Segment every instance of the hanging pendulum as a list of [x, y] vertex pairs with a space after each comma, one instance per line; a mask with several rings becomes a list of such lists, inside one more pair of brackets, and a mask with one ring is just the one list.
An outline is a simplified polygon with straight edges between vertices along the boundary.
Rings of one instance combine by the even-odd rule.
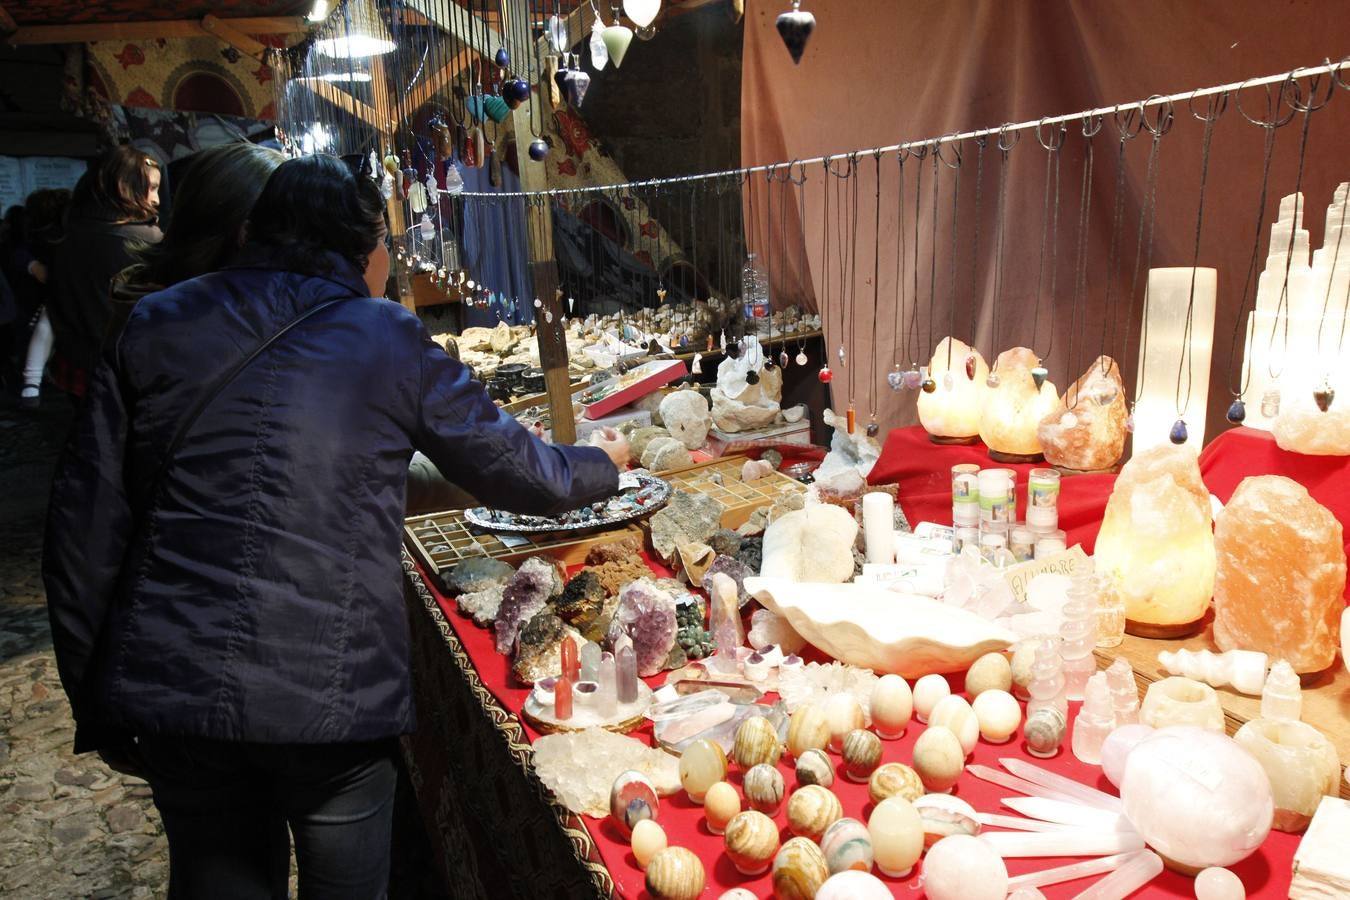
[[917, 365], [912, 363], [909, 369], [904, 372], [903, 377], [903, 386], [907, 389], [912, 390], [916, 390], [921, 387], [923, 380], [923, 374]]
[[742, 349], [739, 341], [733, 341], [726, 345], [725, 350], [726, 356], [733, 360], [741, 358]]
[[997, 372], [991, 370], [986, 379], [986, 386], [989, 388], [997, 388], [1001, 381], [1000, 377]]
[[818, 373], [818, 380], [822, 383], [829, 383], [832, 379], [833, 375], [827, 364], [823, 365]]
[[967, 356], [965, 363], [965, 369], [968, 380], [973, 381], [975, 377], [976, 367], [976, 356], [973, 354]]
[[851, 402], [846, 411], [847, 425], [847, 430], [849, 434], [853, 434], [855, 431], [856, 419], [856, 413], [854, 407]]
[[533, 306], [536, 310], [542, 308], [542, 301], [537, 296], [533, 301]]
[[668, 292], [664, 287], [659, 287], [656, 292], [657, 297], [658, 301], [658, 305], [664, 304], [664, 302]]
[[1246, 414], [1244, 401], [1240, 397], [1234, 399], [1227, 412], [1226, 417], [1231, 424], [1238, 425], [1242, 424], [1245, 419]]
[[1262, 416], [1269, 419], [1278, 416], [1280, 407], [1281, 398], [1279, 389], [1273, 389], [1265, 392], [1262, 397], [1261, 406], [1261, 412]]
[[501, 47], [496, 51], [495, 58], [495, 62], [498, 67], [504, 69], [509, 67], [511, 62], [510, 52], [505, 47]]
[[953, 389], [954, 381], [954, 377], [949, 369], [945, 374], [943, 380], [944, 390], [949, 392]]
[[875, 438], [879, 432], [879, 426], [875, 419], [875, 415], [873, 414], [869, 423], [866, 429], [866, 435], [870, 438]]
[[1135, 430], [1134, 407], [1134, 403], [1131, 402], [1129, 414], [1127, 416], [1125, 423], [1125, 429], [1127, 433], [1133, 434]]
[[785, 368], [789, 367], [789, 356], [786, 350], [780, 351], [779, 362], [780, 367]]
[[1173, 425], [1169, 434], [1169, 440], [1176, 445], [1181, 445], [1186, 443], [1188, 439], [1188, 430], [1184, 420], [1178, 419]]
[[936, 382], [927, 372], [926, 367], [923, 371], [923, 376], [921, 384], [921, 389], [926, 393], [933, 393], [936, 389]]
[[1328, 411], [1335, 397], [1335, 392], [1325, 377], [1319, 388], [1313, 392], [1313, 398], [1320, 411], [1324, 413]]
[[693, 357], [691, 364], [691, 374], [702, 374], [702, 354], [696, 352]]
[[760, 381], [760, 375], [755, 370], [751, 370], [746, 373], [745, 378], [747, 384], [752, 386], [757, 385]]
[[898, 391], [903, 387], [904, 381], [904, 377], [902, 372], [898, 363], [896, 363], [893, 370], [887, 374], [887, 382], [889, 387], [894, 391]]
[[837, 354], [841, 367], [847, 367], [846, 358], [846, 353], [844, 345], [842, 343], [838, 349]]
[[1045, 382], [1048, 376], [1048, 371], [1039, 361], [1037, 365], [1031, 369], [1031, 374], [1038, 392]]
[[727, 342], [725, 330], [724, 329], [720, 332], [719, 343], [719, 347], [725, 352], [727, 348]]
[[799, 64], [806, 45], [815, 27], [815, 17], [809, 12], [799, 10], [800, 0], [792, 0], [792, 9], [779, 15], [776, 20], [776, 27], [795, 64]]
[[547, 142], [542, 138], [535, 138], [529, 145], [528, 150], [528, 154], [531, 159], [536, 162], [541, 162], [547, 157], [549, 150]]
[[804, 349], [799, 349], [799, 351], [795, 358], [795, 361], [798, 366], [805, 366], [808, 362], [808, 357]]

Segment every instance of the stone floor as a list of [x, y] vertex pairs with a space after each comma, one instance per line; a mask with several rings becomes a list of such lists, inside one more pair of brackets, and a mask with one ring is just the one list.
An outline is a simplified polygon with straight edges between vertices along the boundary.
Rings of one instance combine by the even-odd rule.
[[0, 397], [0, 895], [9, 898], [134, 898], [163, 896], [167, 880], [167, 846], [145, 782], [110, 771], [95, 755], [72, 755], [73, 722], [53, 658], [39, 568], [43, 522], [51, 473], [70, 418], [70, 407], [57, 396], [35, 413], [17, 411], [12, 395]]

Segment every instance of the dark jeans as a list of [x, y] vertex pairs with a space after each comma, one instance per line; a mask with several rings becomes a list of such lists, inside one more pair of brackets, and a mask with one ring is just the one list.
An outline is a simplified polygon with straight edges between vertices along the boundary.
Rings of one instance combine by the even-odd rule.
[[270, 745], [169, 737], [141, 737], [139, 754], [168, 838], [170, 853], [170, 900], [268, 900], [286, 897], [290, 846], [286, 829], [294, 836], [300, 899], [377, 900], [385, 896], [388, 882], [397, 746], [396, 739], [369, 743], [325, 745]]

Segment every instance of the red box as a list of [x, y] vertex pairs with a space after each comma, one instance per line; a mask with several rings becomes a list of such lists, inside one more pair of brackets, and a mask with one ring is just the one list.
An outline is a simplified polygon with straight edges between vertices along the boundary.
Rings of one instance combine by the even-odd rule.
[[655, 360], [642, 364], [620, 377], [588, 389], [578, 395], [577, 399], [585, 408], [584, 417], [591, 420], [598, 419], [621, 407], [635, 402], [643, 397], [656, 391], [670, 382], [687, 374], [688, 370], [684, 360]]

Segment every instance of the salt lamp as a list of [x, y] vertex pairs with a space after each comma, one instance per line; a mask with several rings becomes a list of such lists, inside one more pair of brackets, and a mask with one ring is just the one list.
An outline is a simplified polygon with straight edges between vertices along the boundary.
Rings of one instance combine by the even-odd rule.
[[1201, 479], [1195, 450], [1167, 444], [1156, 446], [1133, 457], [1121, 470], [1109, 499], [1095, 550], [1096, 571], [1125, 602], [1127, 629], [1132, 634], [1157, 637], [1177, 637], [1197, 631], [1214, 591], [1216, 563], [1209, 494]]
[[929, 363], [929, 373], [937, 385], [933, 393], [920, 392], [918, 396], [918, 412], [921, 423], [933, 442], [941, 444], [958, 444], [973, 443], [979, 435], [981, 409], [987, 388], [988, 365], [978, 351], [952, 336], [939, 343]]
[[[1169, 441], [1170, 432], [1180, 417], [1187, 425], [1182, 442], [1199, 452], [1205, 433], [1214, 333], [1217, 276], [1214, 268], [1171, 267], [1150, 269], [1145, 302], [1146, 306], [1136, 378], [1137, 400], [1133, 410], [1134, 420], [1132, 455]], [[1189, 402], [1178, 417], [1177, 372], [1189, 371]]]
[[1043, 448], [1037, 433], [1039, 422], [1053, 410], [1058, 399], [1055, 385], [1046, 379], [1038, 389], [1031, 370], [1039, 366], [1039, 359], [1029, 348], [1015, 347], [1000, 354], [996, 361], [994, 372], [999, 376], [996, 384], [984, 392], [979, 427], [979, 434], [995, 460], [1009, 462], [1039, 461]]
[[1217, 560], [1214, 635], [1219, 650], [1244, 649], [1267, 653], [1271, 659], [1286, 659], [1300, 675], [1320, 671], [1335, 662], [1347, 569], [1341, 526], [1331, 512], [1311, 498], [1304, 486], [1280, 475], [1245, 477], [1218, 518], [1215, 529]]
[[1040, 421], [1037, 431], [1047, 463], [1078, 471], [1099, 471], [1113, 468], [1120, 460], [1125, 445], [1127, 410], [1124, 388], [1117, 365], [1110, 357], [1102, 356], [1092, 363], [1083, 375], [1061, 397], [1055, 410]]

